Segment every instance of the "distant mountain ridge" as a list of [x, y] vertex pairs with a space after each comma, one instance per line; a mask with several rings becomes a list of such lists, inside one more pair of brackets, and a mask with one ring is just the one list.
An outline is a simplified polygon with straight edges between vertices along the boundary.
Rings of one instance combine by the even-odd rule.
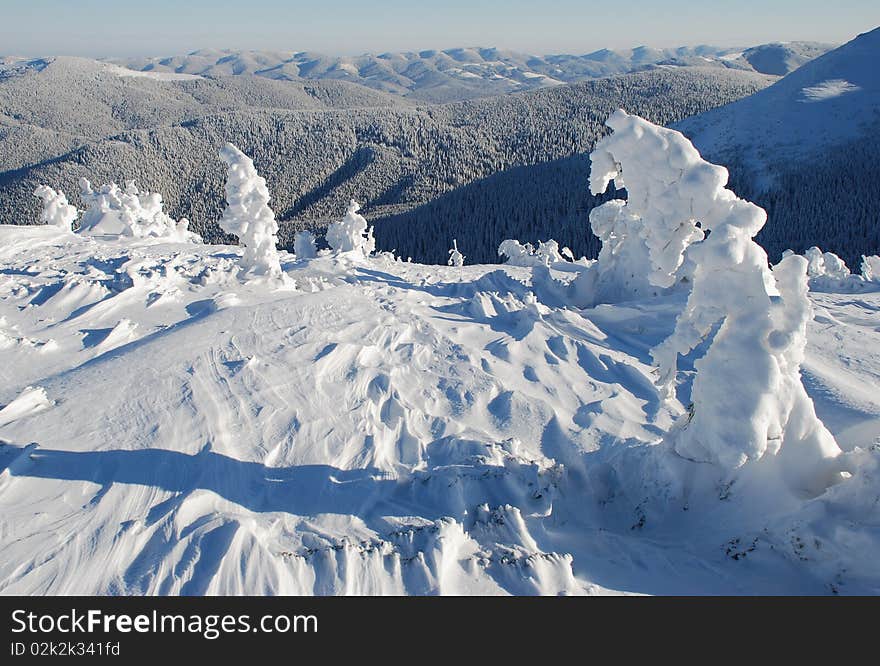
[[342, 80], [426, 102], [445, 102], [548, 87], [661, 66], [697, 66], [741, 69], [780, 76], [834, 47], [813, 41], [763, 45], [745, 49], [722, 48], [704, 45], [657, 49], [644, 46], [620, 50], [601, 49], [584, 55], [537, 55], [493, 48], [460, 48], [346, 56], [331, 56], [307, 51], [246, 51], [203, 49], [179, 56], [119, 59], [112, 62], [142, 72], [187, 74], [210, 77], [250, 74], [266, 78], [287, 80], [324, 79]]

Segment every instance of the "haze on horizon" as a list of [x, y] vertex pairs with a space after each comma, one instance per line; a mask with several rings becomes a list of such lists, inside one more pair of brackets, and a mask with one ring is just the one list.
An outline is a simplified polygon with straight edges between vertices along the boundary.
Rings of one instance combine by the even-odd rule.
[[662, 47], [703, 44], [728, 47], [797, 40], [842, 43], [880, 24], [880, 13], [874, 0], [853, 0], [832, 5], [822, 0], [776, 0], [771, 3], [749, 0], [737, 2], [678, 0], [630, 0], [623, 9], [595, 0], [551, 0], [541, 3], [524, 0], [444, 0], [426, 8], [404, 0], [390, 0], [368, 4], [351, 0], [330, 0], [321, 3], [289, 2], [282, 0], [192, 0], [186, 3], [158, 0], [138, 5], [100, 0], [15, 0], [4, 5], [0, 36], [4, 55], [38, 56], [73, 55], [96, 57], [162, 56], [183, 54], [202, 48], [309, 51], [340, 55], [477, 46], [488, 46], [535, 53], [587, 53], [601, 48]]

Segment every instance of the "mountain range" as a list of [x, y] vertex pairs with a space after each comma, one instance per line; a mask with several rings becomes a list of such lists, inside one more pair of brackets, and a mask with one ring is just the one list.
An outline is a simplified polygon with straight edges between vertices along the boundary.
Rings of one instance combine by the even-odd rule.
[[332, 80], [347, 81], [425, 102], [445, 102], [531, 90], [636, 71], [655, 66], [709, 66], [740, 69], [782, 76], [834, 46], [815, 42], [786, 42], [736, 49], [703, 45], [656, 49], [645, 46], [617, 50], [603, 49], [582, 55], [537, 55], [494, 48], [461, 48], [369, 54], [357, 56], [332, 56], [311, 52], [279, 51], [246, 51], [203, 49], [180, 56], [120, 59], [113, 62], [144, 73], [181, 74], [209, 77], [236, 75], [252, 75], [279, 80]]

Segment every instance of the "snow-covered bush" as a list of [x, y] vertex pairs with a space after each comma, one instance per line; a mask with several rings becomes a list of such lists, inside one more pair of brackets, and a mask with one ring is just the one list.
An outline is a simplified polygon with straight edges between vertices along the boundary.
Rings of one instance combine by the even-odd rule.
[[880, 282], [880, 256], [876, 255], [868, 256], [862, 255], [861, 274], [864, 280], [871, 282]]
[[282, 272], [276, 246], [278, 227], [273, 210], [268, 206], [270, 197], [266, 182], [257, 172], [251, 159], [231, 143], [227, 143], [220, 152], [220, 158], [227, 166], [227, 178], [225, 189], [227, 205], [219, 222], [222, 231], [237, 236], [244, 250], [240, 263], [243, 273], [250, 276], [280, 277]]
[[[786, 458], [786, 473], [797, 488], [817, 492], [831, 482], [832, 472], [828, 461], [840, 453], [835, 441], [818, 418], [801, 382], [799, 370], [806, 342], [806, 325], [812, 314], [807, 294], [807, 259], [788, 255], [771, 273], [765, 251], [752, 239], [766, 222], [766, 211], [726, 190], [727, 170], [704, 161], [684, 136], [617, 111], [608, 123], [616, 130], [594, 158], [593, 191], [604, 189], [609, 177], [620, 173], [621, 166], [610, 161], [626, 155], [628, 193], [639, 202], [632, 208], [614, 201], [596, 216], [601, 228], [608, 217], [610, 226], [628, 232], [642, 224], [641, 238], [645, 240], [652, 281], [667, 285], [683, 263], [685, 249], [690, 265], [692, 287], [685, 309], [679, 315], [672, 335], [651, 351], [659, 372], [659, 384], [667, 399], [676, 395], [677, 359], [705, 343], [708, 349], [695, 363], [696, 374], [690, 394], [691, 407], [668, 435], [677, 453], [691, 460], [715, 463], [728, 471], [773, 453]], [[699, 243], [692, 231], [696, 220], [710, 233]], [[657, 241], [664, 238], [670, 242], [665, 251]], [[646, 228], [656, 222], [659, 233]], [[624, 135], [619, 142], [613, 139], [618, 131]], [[646, 177], [641, 170], [656, 172]]]
[[808, 262], [807, 274], [810, 278], [825, 277], [838, 280], [843, 280], [849, 278], [851, 274], [850, 271], [843, 260], [835, 254], [830, 252], [823, 252], [817, 247], [813, 246], [807, 250], [804, 254]]
[[317, 257], [317, 250], [315, 242], [315, 236], [310, 232], [306, 230], [296, 233], [294, 240], [294, 253], [298, 259], [311, 259]]
[[552, 239], [538, 244], [537, 249], [530, 243], [521, 244], [518, 240], [508, 239], [499, 244], [498, 255], [507, 258], [505, 264], [517, 266], [548, 266], [553, 263], [574, 259], [572, 253], [568, 248], [564, 248], [560, 251], [558, 243]]
[[175, 221], [163, 211], [163, 202], [160, 194], [140, 191], [133, 180], [127, 181], [124, 190], [114, 182], [103, 185], [96, 192], [88, 179], [80, 178], [80, 195], [84, 203], [89, 207], [81, 220], [79, 233], [87, 235], [116, 236], [134, 238], [153, 238], [181, 242], [201, 242], [200, 237], [188, 230], [188, 220], [183, 219]]
[[[874, 289], [871, 278], [866, 276], [872, 274], [870, 266], [866, 266], [866, 259], [870, 264], [870, 259], [863, 256], [862, 269], [862, 274], [852, 274], [842, 259], [834, 253], [828, 252], [822, 252], [819, 248], [814, 246], [805, 251], [804, 256], [807, 261], [807, 273], [809, 280], [810, 290], [815, 292], [838, 293], [857, 293]], [[784, 250], [783, 259], [794, 254], [792, 250]]]
[[457, 240], [453, 238], [453, 247], [449, 251], [449, 258], [447, 262], [449, 266], [457, 266], [459, 267], [464, 265], [465, 256], [460, 252], [457, 246]]
[[345, 216], [341, 221], [335, 221], [329, 225], [326, 234], [326, 239], [331, 248], [337, 252], [359, 252], [366, 256], [372, 253], [375, 249], [375, 240], [373, 236], [373, 228], [368, 226], [366, 219], [358, 213], [361, 205], [352, 199]]
[[73, 205], [69, 204], [65, 194], [61, 190], [57, 191], [46, 185], [41, 185], [34, 190], [34, 196], [41, 198], [43, 202], [43, 206], [40, 217], [40, 221], [63, 230], [70, 231], [73, 224], [78, 216], [78, 211]]
[[618, 108], [605, 123], [615, 131], [597, 143], [591, 155], [590, 190], [595, 195], [605, 192], [612, 180], [617, 188], [627, 188], [627, 201], [613, 200], [591, 211], [590, 220], [593, 231], [603, 241], [598, 263], [597, 289], [614, 298], [643, 295], [651, 288], [667, 289], [686, 276], [685, 252], [689, 245], [703, 238], [703, 231], [697, 225], [715, 205], [714, 194], [727, 180], [727, 169], [703, 161], [691, 143], [679, 132], [659, 127]]

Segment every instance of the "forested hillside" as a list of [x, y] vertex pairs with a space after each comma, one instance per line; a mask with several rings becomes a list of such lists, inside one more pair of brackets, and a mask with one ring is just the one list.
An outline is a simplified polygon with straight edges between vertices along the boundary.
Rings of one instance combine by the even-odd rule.
[[[603, 121], [619, 105], [659, 123], [669, 123], [750, 94], [773, 81], [752, 72], [714, 68], [679, 68], [659, 69], [532, 92], [444, 105], [405, 107], [397, 99], [356, 85], [318, 82], [325, 94], [321, 99], [304, 83], [230, 77], [214, 80], [167, 80], [122, 77], [99, 69], [97, 76], [80, 61], [55, 70], [58, 63], [0, 83], [6, 97], [5, 133], [7, 145], [31, 147], [14, 151], [27, 156], [30, 163], [7, 164], [0, 178], [0, 221], [25, 224], [36, 219], [38, 204], [31, 194], [39, 183], [54, 182], [77, 204], [80, 177], [97, 184], [134, 178], [143, 188], [163, 193], [170, 214], [191, 219], [191, 228], [210, 241], [226, 239], [217, 226], [222, 200], [222, 171], [214, 158], [218, 146], [232, 140], [254, 158], [273, 195], [272, 204], [282, 222], [281, 241], [289, 247], [293, 231], [305, 227], [320, 229], [343, 213], [352, 197], [362, 203], [385, 247], [404, 246], [392, 237], [398, 218], [383, 229], [387, 217], [401, 214], [453, 191], [450, 201], [469, 192], [460, 188], [501, 171], [497, 182], [506, 182], [508, 169], [569, 158], [587, 152], [604, 132]], [[74, 124], [67, 128], [64, 115], [49, 108], [33, 109], [22, 100], [45, 93], [48, 86], [69, 91], [64, 78], [97, 80], [91, 98], [95, 113], [70, 113]], [[510, 225], [508, 218], [493, 214], [492, 200], [507, 198], [503, 188], [484, 195], [478, 215], [466, 224], [484, 229], [490, 244], [471, 250], [489, 257], [503, 238], [527, 231]], [[429, 234], [463, 219], [451, 220], [444, 211], [443, 219], [411, 217]], [[553, 204], [583, 195], [582, 181], [573, 182]], [[130, 103], [168, 120], [129, 113]], [[558, 215], [544, 220], [549, 231], [565, 219]], [[251, 90], [254, 100], [244, 105], [241, 87]], [[451, 234], [429, 256], [445, 253]], [[412, 251], [415, 258], [428, 259], [429, 254]], [[544, 206], [538, 198], [530, 206]]]

